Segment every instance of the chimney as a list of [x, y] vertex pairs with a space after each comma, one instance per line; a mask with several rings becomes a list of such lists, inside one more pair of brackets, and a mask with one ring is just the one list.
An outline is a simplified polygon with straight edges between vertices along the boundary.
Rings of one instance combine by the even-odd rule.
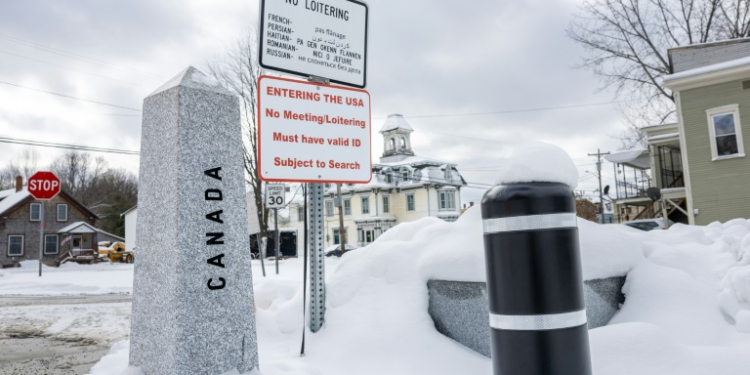
[[470, 206], [468, 207], [473, 207], [474, 203], [475, 202], [470, 202]]
[[16, 192], [18, 192], [22, 190], [23, 184], [23, 177], [19, 176], [16, 176], [15, 189]]

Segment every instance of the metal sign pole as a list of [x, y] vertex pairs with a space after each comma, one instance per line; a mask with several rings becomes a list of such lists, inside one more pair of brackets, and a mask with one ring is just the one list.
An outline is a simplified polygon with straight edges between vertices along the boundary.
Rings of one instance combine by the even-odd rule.
[[303, 273], [303, 319], [302, 340], [301, 344], [300, 355], [304, 357], [305, 345], [305, 334], [306, 330], [304, 327], [306, 320], [307, 276], [308, 244], [309, 233], [307, 207], [309, 207], [308, 194], [308, 184], [303, 184], [304, 200], [303, 213], [304, 211], [304, 237], [303, 250], [304, 254]]
[[320, 329], [324, 321], [325, 309], [325, 266], [324, 239], [325, 233], [324, 228], [323, 203], [325, 185], [321, 183], [314, 183], [310, 185], [310, 206], [309, 210], [310, 224], [310, 232], [311, 238], [309, 242], [310, 248], [310, 330], [314, 333]]
[[44, 212], [45, 200], [41, 200], [40, 217], [40, 241], [39, 264], [39, 277], [43, 276], [42, 275], [42, 264], [44, 244]]
[[275, 240], [275, 261], [276, 273], [278, 276], [279, 272], [279, 268], [280, 246], [280, 238], [278, 226], [278, 209], [274, 209], [274, 216], [275, 234], [274, 238]]
[[260, 233], [258, 233], [257, 237], [257, 241], [259, 252], [259, 256], [261, 261], [262, 273], [264, 278], [266, 275], [264, 264], [264, 260], [265, 254], [264, 250], [262, 247], [262, 243], [260, 235]]

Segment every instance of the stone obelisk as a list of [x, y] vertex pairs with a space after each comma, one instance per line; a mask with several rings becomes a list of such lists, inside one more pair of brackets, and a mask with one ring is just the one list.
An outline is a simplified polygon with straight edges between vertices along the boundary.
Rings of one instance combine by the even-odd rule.
[[138, 202], [138, 213], [130, 356], [130, 365], [138, 367], [147, 375], [219, 374], [236, 369], [242, 374], [258, 367], [258, 362], [244, 178], [239, 97], [191, 66], [144, 99]]

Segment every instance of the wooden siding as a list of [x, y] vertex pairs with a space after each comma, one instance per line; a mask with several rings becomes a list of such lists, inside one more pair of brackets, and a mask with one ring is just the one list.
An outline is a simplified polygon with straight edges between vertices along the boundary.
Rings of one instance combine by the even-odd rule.
[[743, 142], [745, 150], [750, 150], [748, 139], [750, 135], [750, 90], [742, 90], [742, 80], [732, 81], [684, 91], [680, 93], [685, 142], [689, 168], [693, 207], [699, 210], [699, 214], [695, 216], [695, 225], [705, 225], [715, 221], [725, 221], [735, 218], [750, 218], [750, 159], [746, 157], [712, 161], [711, 142], [706, 110], [712, 108], [734, 104], [739, 104], [740, 123], [743, 127]]
[[[13, 264], [23, 260], [39, 260], [40, 222], [29, 220], [30, 204], [41, 202], [30, 198], [21, 206], [0, 219], [0, 266]], [[64, 198], [62, 194], [46, 202], [44, 211], [45, 223], [44, 234], [56, 234], [61, 229], [75, 222], [83, 221], [94, 226], [96, 220], [91, 218], [88, 213], [81, 211], [76, 204]], [[24, 235], [24, 251], [22, 256], [8, 257], [8, 235]], [[57, 204], [68, 204], [68, 220], [63, 222], [57, 221]], [[54, 264], [61, 255], [60, 251], [56, 254], [44, 255], [43, 261], [48, 264]], [[61, 236], [58, 240], [58, 250], [59, 242], [64, 239]]]
[[683, 71], [728, 61], [740, 58], [747, 57], [750, 52], [750, 43], [746, 40], [743, 41], [737, 40], [726, 42], [701, 46], [690, 46], [686, 48], [680, 48], [669, 51], [670, 59], [672, 63], [673, 73], [677, 73]]

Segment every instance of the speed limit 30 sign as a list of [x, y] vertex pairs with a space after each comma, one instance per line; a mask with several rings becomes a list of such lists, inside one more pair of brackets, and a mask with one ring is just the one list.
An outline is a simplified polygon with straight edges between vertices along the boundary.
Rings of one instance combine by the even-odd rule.
[[266, 187], [266, 208], [283, 208], [285, 205], [285, 188], [284, 184], [268, 184]]

